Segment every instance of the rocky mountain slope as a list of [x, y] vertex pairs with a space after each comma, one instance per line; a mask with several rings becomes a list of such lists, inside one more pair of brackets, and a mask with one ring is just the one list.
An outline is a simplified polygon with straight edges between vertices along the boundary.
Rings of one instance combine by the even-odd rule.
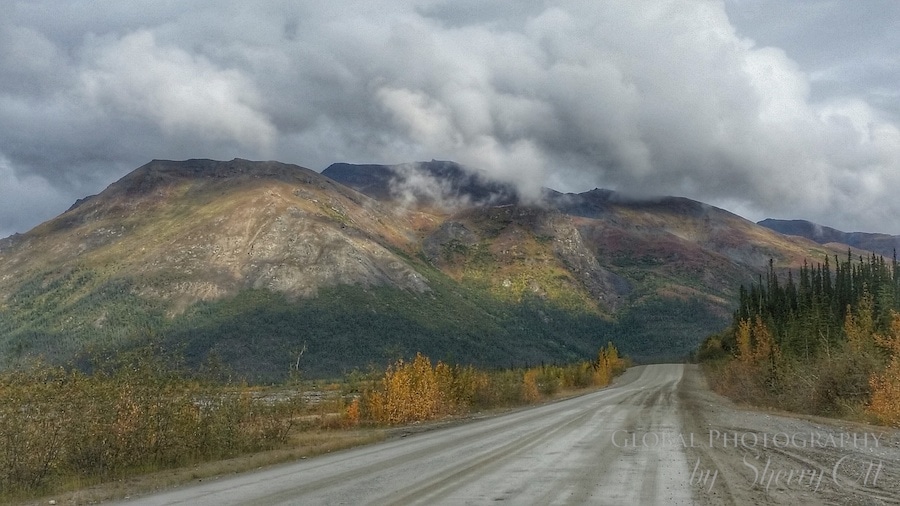
[[[482, 187], [477, 190], [481, 202], [507, 202], [503, 205], [463, 206], [462, 211], [448, 211], [440, 230], [450, 229], [468, 244], [478, 243], [484, 237], [471, 235], [471, 230], [465, 227], [472, 216], [491, 215], [484, 222], [493, 226], [504, 223], [517, 223], [516, 216], [540, 216], [544, 221], [553, 216], [558, 218], [553, 226], [540, 228], [533, 218], [528, 226], [536, 236], [555, 237], [565, 230], [571, 231], [563, 240], [577, 247], [567, 255], [555, 255], [585, 277], [588, 285], [594, 277], [606, 279], [608, 301], [602, 302], [603, 293], [597, 293], [598, 303], [615, 311], [623, 297], [633, 301], [635, 296], [657, 294], [659, 289], [668, 294], [680, 291], [712, 301], [732, 293], [742, 280], [751, 280], [773, 259], [778, 268], [785, 269], [799, 266], [805, 260], [816, 262], [833, 250], [811, 241], [776, 233], [727, 211], [685, 198], [634, 199], [609, 190], [597, 189], [578, 194], [564, 194], [547, 189], [540, 205], [519, 204], [512, 189], [500, 185], [499, 189]], [[344, 164], [330, 166], [323, 174], [386, 203], [398, 201], [398, 189], [407, 186], [409, 179], [446, 181], [448, 162], [434, 161], [404, 166], [356, 166]], [[390, 173], [394, 176], [381, 175], [380, 180], [390, 182], [373, 191], [373, 184], [360, 182], [370, 173]], [[431, 200], [453, 200], [462, 184], [452, 181], [444, 183], [448, 194]], [[436, 239], [425, 240], [426, 247]], [[582, 265], [575, 265], [577, 259], [583, 259]]]
[[738, 285], [751, 281], [773, 259], [780, 269], [816, 260], [839, 251], [798, 237], [787, 237], [716, 208], [678, 197], [639, 202], [605, 190], [566, 195], [547, 190], [542, 202], [522, 201], [511, 187], [449, 162], [380, 166], [334, 165], [320, 174], [291, 164], [237, 160], [225, 162], [207, 160], [153, 161], [31, 231], [0, 240], [0, 365], [9, 366], [34, 357], [86, 363], [153, 340], [194, 367], [223, 363], [239, 374], [258, 381], [282, 378], [299, 359], [303, 375], [328, 375], [422, 351], [434, 358], [496, 367], [587, 358], [610, 339], [635, 358], [651, 360], [683, 356], [708, 334], [726, 325]]

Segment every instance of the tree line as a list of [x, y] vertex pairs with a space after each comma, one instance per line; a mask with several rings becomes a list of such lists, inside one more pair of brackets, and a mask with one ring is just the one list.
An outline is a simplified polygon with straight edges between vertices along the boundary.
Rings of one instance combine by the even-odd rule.
[[[876, 331], [885, 332], [890, 328], [892, 311], [900, 311], [900, 265], [895, 254], [891, 262], [873, 254], [867, 258], [861, 256], [854, 260], [850, 251], [844, 261], [835, 256], [833, 267], [829, 257], [813, 266], [804, 261], [795, 280], [792, 270], [781, 280], [771, 259], [766, 275], [748, 288], [741, 286], [739, 293], [739, 305], [734, 314], [732, 328], [736, 329], [741, 321], [749, 321], [758, 317], [765, 323], [783, 352], [808, 358], [815, 355], [825, 347], [837, 345], [846, 338], [844, 325], [847, 315], [859, 311], [861, 305], [870, 303]], [[725, 340], [724, 346], [734, 345], [734, 341]]]
[[779, 273], [771, 259], [767, 272], [749, 287], [741, 287], [731, 325], [725, 331], [709, 337], [700, 348], [699, 357], [706, 362], [719, 391], [738, 399], [819, 414], [848, 416], [891, 424], [900, 424], [900, 265], [895, 254], [889, 262], [881, 256], [853, 256], [849, 250], [846, 258], [828, 257], [814, 265], [804, 262], [796, 276], [794, 272]]

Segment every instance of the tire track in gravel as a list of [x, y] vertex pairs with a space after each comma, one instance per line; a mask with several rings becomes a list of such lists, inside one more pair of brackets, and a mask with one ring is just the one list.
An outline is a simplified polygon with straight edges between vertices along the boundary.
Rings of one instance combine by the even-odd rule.
[[432, 504], [441, 498], [451, 497], [449, 492], [465, 484], [465, 480], [473, 474], [479, 472], [487, 474], [497, 469], [504, 461], [515, 457], [555, 437], [561, 437], [583, 424], [591, 417], [591, 412], [583, 412], [562, 425], [548, 431], [543, 428], [536, 429], [526, 437], [514, 441], [498, 449], [487, 452], [468, 462], [463, 463], [441, 472], [439, 477], [428, 482], [416, 484], [391, 494], [384, 502], [380, 501], [376, 504], [392, 505], [425, 504]]
[[[460, 446], [460, 438], [451, 438], [436, 444], [429, 444], [423, 447], [386, 460], [377, 460], [371, 464], [355, 468], [351, 471], [341, 473], [274, 493], [255, 499], [253, 504], [264, 505], [281, 504], [295, 496], [299, 496], [312, 491], [318, 491], [347, 483], [396, 466], [407, 464], [412, 461], [421, 460], [433, 455], [437, 455]], [[468, 439], [482, 439], [504, 433], [519, 425], [532, 424], [552, 414], [543, 412], [534, 413], [526, 412], [524, 417], [517, 417], [511, 420], [500, 419], [497, 423], [491, 424], [487, 427], [480, 427], [465, 437]], [[374, 446], [372, 452], [362, 455], [350, 455], [345, 462], [351, 466], [354, 461], [361, 460], [370, 455], [377, 455], [382, 449]]]

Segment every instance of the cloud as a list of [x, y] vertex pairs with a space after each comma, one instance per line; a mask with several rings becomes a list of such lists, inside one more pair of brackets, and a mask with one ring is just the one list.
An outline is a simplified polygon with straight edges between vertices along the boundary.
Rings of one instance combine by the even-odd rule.
[[402, 206], [407, 207], [417, 204], [426, 204], [447, 210], [453, 210], [470, 205], [470, 199], [466, 196], [459, 196], [455, 194], [451, 181], [439, 178], [428, 172], [423, 170], [416, 164], [403, 164], [392, 167], [394, 173], [389, 183], [389, 189], [394, 198], [398, 199]]
[[[602, 186], [638, 195], [684, 195], [754, 217], [807, 218], [840, 228], [900, 232], [893, 218], [900, 208], [888, 189], [900, 187], [900, 141], [895, 104], [900, 76], [891, 25], [849, 2], [836, 3], [840, 16], [809, 2], [770, 5], [778, 16], [745, 1], [672, 0], [636, 2], [569, 0], [550, 4], [533, 0], [519, 2], [514, 13], [500, 0], [358, 0], [336, 3], [270, 2], [260, 6], [231, 1], [166, 4], [139, 1], [121, 9], [116, 3], [66, 4], [35, 0], [0, 23], [0, 121], [9, 126], [0, 137], [0, 148], [20, 174], [33, 173], [74, 200], [87, 181], [110, 180], [152, 158], [272, 158], [321, 169], [333, 162], [395, 163], [444, 158], [481, 169], [533, 196], [544, 185], [573, 192]], [[862, 69], [856, 83], [849, 72]]]
[[80, 84], [87, 105], [107, 111], [110, 116], [134, 117], [146, 120], [158, 127], [162, 135], [168, 137], [186, 136], [215, 141], [233, 141], [263, 153], [268, 152], [273, 144], [277, 130], [258, 109], [260, 100], [252, 82], [238, 71], [218, 68], [202, 56], [192, 55], [177, 47], [161, 47], [152, 32], [141, 30], [109, 43], [101, 43], [89, 50], [91, 65], [80, 73]]
[[17, 173], [6, 158], [0, 154], [0, 238], [4, 238], [16, 232], [24, 232], [18, 225], [28, 220], [35, 215], [44, 215], [55, 212], [62, 206], [67, 205], [67, 198], [45, 179], [35, 175], [21, 175]]
[[394, 129], [424, 154], [435, 153], [480, 167], [533, 189], [561, 170], [570, 174], [570, 190], [586, 184], [610, 187], [633, 193], [686, 195], [706, 201], [736, 203], [753, 214], [799, 214], [870, 226], [884, 225], [889, 215], [853, 202], [886, 202], [879, 186], [897, 172], [896, 127], [859, 99], [842, 97], [813, 102], [810, 78], [782, 49], [760, 46], [738, 35], [721, 6], [712, 2], [655, 2], [651, 4], [570, 3], [567, 9], [538, 10], [513, 32], [486, 25], [469, 25], [447, 29], [438, 20], [422, 18], [406, 23], [404, 35], [415, 39], [427, 52], [406, 52], [408, 65], [421, 72], [395, 75], [374, 93]]

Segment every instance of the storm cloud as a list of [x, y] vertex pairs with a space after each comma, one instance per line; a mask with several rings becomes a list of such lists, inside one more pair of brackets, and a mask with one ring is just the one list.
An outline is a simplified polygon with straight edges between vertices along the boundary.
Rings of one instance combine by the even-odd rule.
[[445, 158], [478, 168], [535, 196], [543, 185], [567, 192], [603, 187], [638, 195], [681, 195], [717, 205], [751, 218], [802, 218], [843, 229], [900, 233], [900, 200], [891, 195], [900, 187], [900, 138], [898, 106], [900, 39], [888, 21], [900, 17], [900, 4], [840, 2], [650, 1], [520, 1], [510, 13], [509, 3], [496, 0], [424, 0], [317, 2], [59, 2], [37, 0], [17, 3], [0, 26], [0, 236], [27, 229], [153, 158], [275, 159], [320, 170], [333, 162], [393, 163]]

